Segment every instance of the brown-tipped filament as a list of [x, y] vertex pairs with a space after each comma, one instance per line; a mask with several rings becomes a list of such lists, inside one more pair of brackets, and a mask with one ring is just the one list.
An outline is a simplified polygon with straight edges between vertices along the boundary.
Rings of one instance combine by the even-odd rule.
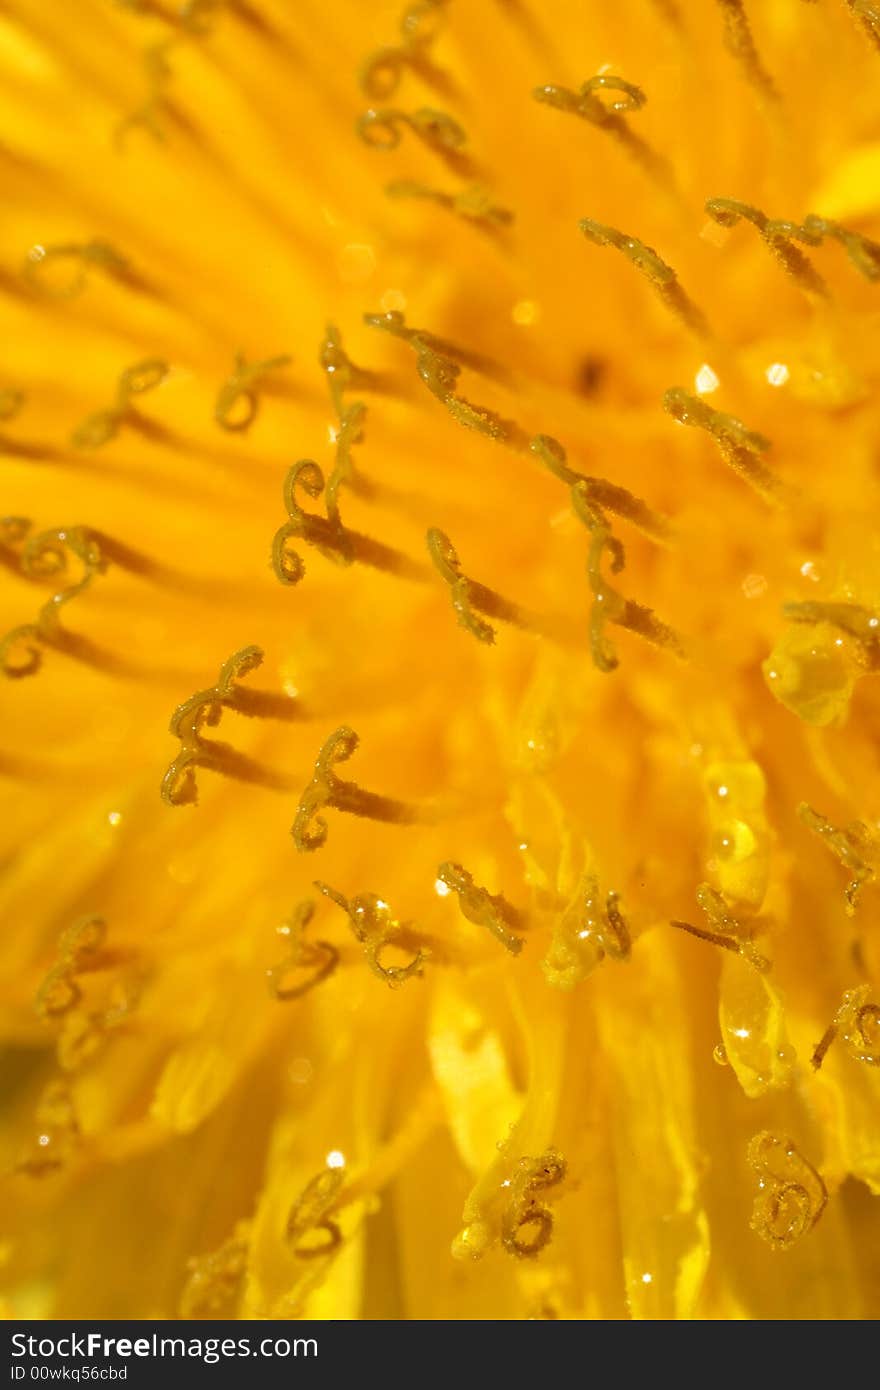
[[770, 969], [770, 961], [759, 953], [754, 946], [754, 929], [747, 928], [731, 913], [722, 895], [708, 884], [704, 883], [697, 888], [696, 896], [698, 904], [708, 919], [709, 928], [700, 928], [686, 922], [674, 920], [670, 923], [673, 927], [720, 948], [736, 953], [749, 962], [757, 972], [764, 973]]

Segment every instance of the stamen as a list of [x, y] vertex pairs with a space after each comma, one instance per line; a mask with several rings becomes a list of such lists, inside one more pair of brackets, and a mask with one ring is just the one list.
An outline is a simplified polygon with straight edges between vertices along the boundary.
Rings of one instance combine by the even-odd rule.
[[495, 639], [495, 629], [475, 616], [475, 611], [509, 624], [521, 630], [567, 645], [576, 645], [578, 632], [565, 616], [557, 615], [544, 616], [521, 607], [489, 587], [464, 576], [457, 553], [448, 536], [437, 528], [431, 528], [426, 536], [429, 553], [436, 568], [449, 585], [452, 603], [460, 624], [479, 640], [492, 645]]
[[607, 893], [603, 905], [598, 878], [589, 872], [583, 876], [571, 902], [557, 921], [548, 953], [542, 962], [542, 969], [548, 982], [555, 987], [570, 989], [587, 977], [606, 956], [618, 962], [628, 961], [631, 953], [631, 935], [626, 921], [619, 907], [619, 895], [612, 890]]
[[[28, 518], [13, 516], [0, 517], [0, 545], [14, 552], [23, 543], [29, 532], [32, 524]], [[17, 561], [21, 564], [21, 557], [17, 555]]]
[[58, 1063], [65, 1072], [76, 1070], [92, 1057], [107, 1039], [109, 1033], [127, 1021], [139, 1001], [142, 983], [139, 976], [128, 979], [118, 979], [109, 987], [105, 1005], [97, 1009], [72, 1011], [64, 1017], [57, 1044]]
[[798, 1151], [790, 1139], [764, 1131], [753, 1137], [748, 1146], [747, 1162], [758, 1176], [759, 1191], [755, 1199], [750, 1224], [753, 1230], [775, 1249], [787, 1248], [812, 1229], [824, 1210], [828, 1195], [822, 1176]]
[[723, 15], [725, 44], [734, 59], [738, 62], [747, 81], [761, 98], [774, 102], [779, 101], [779, 94], [772, 79], [763, 67], [756, 49], [742, 0], [717, 0]]
[[[98, 240], [94, 240], [83, 244], [71, 243], [45, 246], [41, 244], [34, 245], [28, 253], [23, 266], [23, 277], [33, 289], [45, 297], [63, 300], [74, 298], [86, 288], [91, 269], [98, 269], [115, 278], [122, 279], [130, 274], [128, 263], [110, 244]], [[63, 269], [72, 262], [72, 274], [57, 276], [59, 264]]]
[[580, 481], [587, 481], [585, 476], [570, 468], [567, 463], [567, 454], [562, 444], [553, 437], [541, 434], [532, 438], [529, 444], [529, 448], [550, 472], [569, 487]]
[[838, 1032], [837, 1015], [826, 1030], [819, 1042], [815, 1047], [811, 1057], [811, 1064], [814, 1070], [819, 1070], [826, 1054], [832, 1044], [835, 1040]]
[[701, 940], [738, 954], [748, 961], [757, 972], [764, 973], [770, 969], [771, 962], [757, 952], [753, 943], [754, 929], [748, 929], [731, 913], [722, 895], [704, 882], [697, 889], [696, 895], [698, 904], [708, 918], [711, 930], [697, 927], [685, 922], [675, 920], [670, 923], [674, 928], [684, 931]]
[[[408, 923], [400, 923], [393, 917], [388, 903], [373, 894], [360, 894], [350, 900], [321, 881], [315, 881], [315, 887], [346, 913], [355, 937], [362, 946], [368, 963], [372, 971], [391, 988], [398, 988], [411, 978], [422, 975], [425, 962], [430, 958], [430, 951], [418, 943], [418, 939]], [[384, 951], [391, 946], [413, 947], [414, 955], [405, 966], [383, 966], [380, 958]]]
[[833, 1020], [812, 1054], [811, 1063], [815, 1071], [819, 1069], [830, 1047], [839, 1034], [853, 1059], [874, 1066], [880, 1066], [880, 1005], [866, 1002], [870, 993], [870, 985], [862, 985], [846, 992]]
[[448, 358], [482, 375], [500, 380], [508, 380], [507, 374], [504, 369], [487, 357], [449, 341], [427, 330], [407, 326], [404, 315], [401, 311], [392, 310], [376, 314], [364, 313], [364, 323], [368, 326], [385, 332], [406, 342], [418, 353], [425, 345], [440, 356]]
[[[21, 557], [22, 572], [29, 578], [48, 579], [65, 574], [68, 561], [67, 552], [76, 557], [84, 567], [80, 580], [56, 591], [40, 609], [36, 622], [13, 628], [0, 642], [0, 669], [7, 677], [17, 679], [37, 674], [42, 664], [41, 645], [62, 650], [72, 642], [61, 629], [59, 614], [62, 606], [87, 589], [95, 576], [104, 572], [107, 565], [95, 536], [84, 527], [76, 526], [42, 532], [30, 538], [24, 546]], [[25, 657], [16, 659], [16, 648], [25, 648]]]
[[555, 438], [545, 435], [537, 435], [530, 442], [529, 449], [554, 475], [570, 487], [582, 482], [588, 500], [595, 506], [627, 520], [652, 539], [662, 543], [668, 542], [672, 536], [672, 527], [668, 518], [656, 512], [644, 501], [628, 491], [604, 478], [585, 475], [569, 467], [565, 449]]
[[845, 1010], [838, 1019], [842, 1040], [856, 1060], [874, 1066], [880, 1066], [880, 1005], [866, 1002], [869, 991], [869, 986], [861, 986], [845, 995]]
[[99, 958], [106, 939], [106, 922], [97, 916], [87, 916], [80, 919], [62, 933], [59, 943], [59, 961], [49, 972], [38, 989], [35, 1002], [37, 1013], [45, 1020], [55, 1020], [68, 1013], [81, 1000], [81, 991], [76, 982], [76, 975], [95, 967], [95, 957]]
[[609, 554], [611, 574], [618, 574], [625, 566], [625, 551], [621, 543], [612, 533], [607, 520], [599, 507], [591, 500], [589, 486], [580, 480], [571, 489], [572, 504], [576, 515], [591, 534], [586, 571], [594, 599], [590, 617], [590, 645], [593, 662], [600, 671], [607, 673], [615, 669], [619, 663], [615, 650], [605, 635], [604, 629], [607, 622], [626, 628], [654, 644], [672, 651], [682, 658], [685, 654], [680, 638], [647, 607], [625, 598], [606, 581], [601, 568], [605, 552]]
[[245, 704], [236, 682], [260, 666], [264, 653], [257, 646], [249, 646], [236, 652], [222, 665], [215, 685], [197, 692], [177, 707], [170, 721], [169, 732], [181, 742], [181, 750], [169, 766], [163, 778], [160, 791], [163, 801], [172, 806], [196, 804], [198, 799], [196, 768], [203, 767], [231, 776], [283, 785], [271, 780], [254, 765], [226, 745], [202, 737], [203, 728], [218, 726], [224, 709], [237, 709], [244, 713], [255, 713], [254, 706]]
[[397, 198], [414, 198], [432, 201], [468, 222], [480, 224], [491, 230], [511, 225], [514, 220], [513, 211], [493, 204], [490, 191], [481, 184], [474, 184], [456, 194], [447, 193], [412, 180], [398, 180], [387, 185], [386, 190], [389, 196]]
[[448, 0], [415, 0], [404, 12], [399, 26], [402, 38], [402, 44], [380, 48], [368, 57], [361, 70], [360, 81], [362, 89], [371, 100], [384, 101], [390, 98], [398, 88], [404, 69], [408, 68], [428, 82], [436, 78], [436, 71], [426, 55], [445, 21], [444, 7]]
[[342, 336], [334, 324], [328, 324], [318, 359], [325, 372], [331, 401], [339, 422], [336, 432], [336, 464], [327, 481], [327, 514], [332, 523], [342, 531], [342, 527], [337, 496], [342, 483], [370, 496], [371, 488], [357, 477], [352, 458], [352, 446], [363, 441], [363, 425], [368, 409], [361, 400], [355, 400], [347, 407], [344, 393], [354, 386], [370, 385], [371, 375], [355, 365], [342, 345]]
[[[38, 626], [31, 624], [24, 624], [10, 630], [0, 642], [0, 669], [7, 678], [16, 679], [35, 675], [42, 665], [42, 654], [37, 644], [40, 636]], [[20, 654], [16, 656], [17, 649]]]
[[[642, 89], [618, 76], [604, 74], [589, 78], [576, 93], [564, 87], [550, 84], [534, 89], [533, 96], [537, 101], [580, 116], [599, 126], [613, 128], [620, 113], [637, 110], [645, 105], [647, 98]], [[604, 102], [597, 96], [600, 91], [623, 92], [623, 97]]]
[[876, 0], [846, 0], [855, 17], [859, 20], [864, 31], [873, 44], [880, 50], [880, 6]]
[[168, 363], [160, 359], [146, 359], [123, 371], [119, 378], [115, 401], [109, 409], [92, 414], [73, 432], [72, 441], [75, 448], [94, 449], [102, 446], [114, 438], [123, 423], [135, 423], [138, 417], [131, 405], [131, 398], [154, 389], [163, 382], [169, 371]]
[[502, 419], [493, 411], [474, 404], [457, 394], [457, 382], [462, 368], [450, 358], [440, 353], [424, 338], [415, 337], [412, 341], [417, 353], [417, 370], [421, 379], [434, 396], [442, 402], [455, 420], [466, 428], [474, 430], [491, 438], [506, 443], [519, 451], [524, 450], [528, 438], [514, 423]]
[[844, 891], [847, 916], [854, 916], [863, 885], [874, 882], [876, 874], [875, 862], [877, 853], [871, 833], [864, 823], [857, 821], [843, 828], [837, 828], [827, 819], [815, 811], [806, 803], [798, 805], [798, 815], [805, 825], [824, 840], [830, 851], [853, 876]]
[[343, 347], [341, 335], [337, 327], [328, 323], [319, 351], [319, 364], [327, 377], [332, 404], [337, 417], [341, 420], [345, 413], [344, 392], [354, 387], [364, 387], [370, 384], [370, 374], [355, 365]]
[[366, 406], [360, 402], [354, 402], [340, 413], [339, 426], [336, 437], [336, 459], [334, 469], [327, 481], [325, 496], [326, 509], [329, 521], [342, 533], [342, 525], [339, 511], [338, 496], [339, 487], [344, 484], [351, 486], [355, 480], [355, 472], [351, 454], [351, 447], [363, 441], [363, 422], [366, 416]]
[[716, 410], [699, 397], [691, 395], [683, 389], [676, 387], [666, 391], [663, 398], [664, 409], [679, 423], [704, 429], [713, 437], [726, 464], [768, 500], [775, 500], [782, 491], [782, 484], [775, 474], [761, 461], [760, 455], [770, 450], [771, 442], [763, 436], [748, 429], [739, 419]]
[[[313, 942], [305, 940], [305, 932], [314, 914], [314, 903], [308, 899], [297, 905], [287, 922], [278, 929], [278, 933], [290, 946], [289, 954], [278, 964], [266, 971], [270, 992], [277, 1000], [285, 1002], [302, 997], [334, 971], [339, 960], [339, 953], [333, 945], [323, 940]], [[285, 983], [300, 969], [313, 972], [298, 984]]]
[[506, 1251], [518, 1258], [534, 1258], [545, 1248], [552, 1238], [554, 1219], [549, 1207], [540, 1202], [539, 1197], [564, 1181], [567, 1171], [567, 1162], [557, 1150], [549, 1149], [537, 1158], [523, 1157], [518, 1161], [514, 1175], [510, 1181], [510, 1199], [501, 1216], [501, 1238]]
[[687, 328], [701, 339], [711, 335], [705, 316], [690, 299], [678, 281], [675, 271], [661, 259], [657, 252], [640, 241], [613, 228], [589, 219], [581, 219], [577, 225], [587, 238], [598, 246], [611, 246], [620, 251], [636, 266], [654, 287], [664, 304]]
[[471, 168], [470, 162], [460, 153], [467, 140], [466, 134], [461, 125], [446, 113], [430, 108], [421, 108], [411, 113], [392, 108], [370, 108], [359, 118], [356, 128], [362, 140], [373, 149], [388, 151], [396, 149], [401, 142], [401, 128], [407, 128], [432, 150], [461, 174], [466, 174]]
[[702, 940], [736, 953], [740, 953], [741, 944], [737, 938], [699, 928], [683, 921], [673, 920], [669, 924]]
[[[670, 164], [655, 152], [648, 143], [630, 129], [623, 114], [640, 110], [646, 103], [646, 95], [642, 89], [618, 76], [610, 74], [599, 74], [584, 82], [577, 93], [564, 87], [551, 84], [534, 89], [532, 95], [537, 101], [580, 117], [610, 134], [646, 173], [667, 190], [673, 186], [674, 178]], [[623, 93], [606, 101], [601, 98], [600, 93]]]
[[80, 1141], [80, 1127], [67, 1081], [59, 1080], [50, 1083], [43, 1092], [35, 1112], [37, 1132], [30, 1153], [16, 1165], [16, 1171], [35, 1177], [43, 1177], [57, 1171], [68, 1163]]
[[7, 421], [13, 419], [20, 411], [26, 398], [22, 391], [11, 388], [0, 388], [0, 421]]
[[[301, 539], [314, 546], [325, 558], [344, 566], [357, 562], [411, 580], [424, 581], [428, 575], [428, 570], [401, 552], [370, 537], [348, 529], [322, 516], [304, 512], [295, 501], [295, 489], [300, 486], [309, 496], [316, 497], [328, 492], [337, 474], [332, 475], [325, 489], [324, 474], [313, 460], [299, 460], [287, 473], [283, 490], [285, 504], [290, 520], [277, 531], [273, 539], [271, 557], [272, 567], [277, 579], [285, 585], [296, 585], [304, 577], [305, 567], [301, 557], [287, 545], [292, 538]], [[357, 426], [357, 416], [351, 416], [349, 428]], [[340, 475], [335, 483], [335, 489], [346, 479]], [[334, 494], [332, 504], [338, 518], [338, 508]]]
[[435, 566], [449, 586], [452, 603], [459, 624], [480, 641], [487, 644], [494, 644], [495, 632], [491, 625], [476, 617], [472, 609], [473, 601], [473, 584], [462, 572], [459, 557], [449, 538], [437, 528], [431, 528], [427, 534], [428, 551]]
[[588, 880], [584, 909], [584, 931], [595, 937], [602, 953], [617, 961], [627, 961], [631, 953], [631, 939], [628, 927], [619, 909], [619, 895], [611, 889], [607, 894], [604, 909], [599, 906], [599, 893], [598, 880], [594, 878]]
[[179, 11], [181, 27], [188, 32], [199, 37], [205, 37], [213, 32], [215, 21], [219, 13], [230, 6], [235, 0], [184, 0]]
[[872, 669], [880, 665], [880, 616], [872, 610], [856, 604], [841, 602], [820, 602], [789, 602], [783, 606], [783, 616], [790, 621], [811, 624], [827, 623], [854, 638], [860, 644], [865, 664]]
[[794, 239], [813, 246], [821, 244], [822, 234], [814, 225], [819, 219], [813, 219], [814, 226], [801, 225], [789, 221], [768, 219], [761, 211], [743, 202], [725, 198], [712, 198], [705, 203], [705, 210], [718, 224], [727, 228], [734, 227], [742, 218], [755, 226], [773, 255], [805, 292], [822, 297], [828, 297], [827, 285], [806, 256], [791, 243]]
[[[321, 345], [319, 362], [327, 377], [331, 400], [339, 424], [335, 430], [336, 456], [334, 469], [325, 483], [323, 472], [312, 459], [299, 460], [287, 473], [283, 490], [284, 503], [290, 520], [277, 531], [273, 539], [271, 560], [274, 573], [281, 584], [292, 585], [299, 583], [305, 575], [305, 566], [298, 553], [288, 547], [292, 538], [304, 539], [328, 559], [346, 567], [356, 560], [374, 567], [409, 578], [424, 578], [421, 569], [401, 553], [376, 541], [348, 530], [342, 525], [337, 494], [341, 486], [346, 485], [365, 495], [370, 495], [371, 487], [357, 476], [351, 456], [351, 448], [362, 441], [366, 406], [361, 402], [345, 403], [345, 393], [350, 387], [369, 383], [369, 374], [356, 367], [344, 349], [338, 328], [329, 324]], [[314, 499], [324, 494], [326, 517], [303, 511], [296, 501], [297, 486]]]
[[445, 862], [438, 867], [437, 880], [458, 895], [460, 910], [465, 918], [476, 925], [486, 927], [514, 956], [520, 952], [524, 943], [516, 933], [523, 930], [526, 924], [523, 914], [515, 908], [500, 894], [490, 894], [487, 890], [476, 885], [471, 874], [460, 865], [452, 862]]
[[292, 359], [285, 354], [259, 362], [248, 363], [243, 353], [237, 353], [232, 374], [219, 390], [215, 406], [214, 417], [220, 427], [231, 432], [243, 432], [249, 429], [258, 414], [259, 406], [258, 383], [269, 373], [289, 365]]
[[223, 1318], [235, 1312], [247, 1265], [249, 1251], [251, 1226], [246, 1220], [236, 1224], [232, 1235], [216, 1250], [204, 1255], [193, 1257], [188, 1261], [188, 1278], [181, 1297], [179, 1315], [182, 1319], [191, 1320]]
[[358, 734], [343, 725], [333, 732], [325, 742], [318, 755], [312, 780], [303, 792], [291, 831], [296, 848], [301, 852], [315, 851], [325, 843], [328, 833], [327, 821], [318, 813], [327, 806], [349, 814], [391, 823], [412, 823], [424, 817], [425, 812], [409, 804], [363, 790], [355, 783], [339, 779], [334, 770], [336, 765], [349, 759], [359, 746]]
[[325, 481], [321, 468], [312, 460], [304, 459], [299, 461], [288, 470], [283, 487], [284, 503], [290, 519], [275, 534], [272, 545], [272, 567], [277, 579], [285, 585], [296, 585], [305, 575], [305, 566], [298, 553], [288, 548], [288, 541], [295, 537], [304, 540], [318, 549], [320, 553], [337, 564], [348, 565], [353, 559], [349, 535], [338, 522], [302, 510], [296, 501], [296, 490], [299, 486], [309, 497], [318, 498], [325, 490]]
[[[804, 230], [819, 237], [831, 237], [839, 241], [844, 247], [851, 262], [861, 274], [871, 281], [880, 280], [880, 245], [860, 234], [847, 229], [838, 223], [809, 213], [804, 220]], [[880, 45], [880, 9], [875, 6], [878, 42]]]
[[173, 73], [168, 58], [175, 45], [176, 39], [170, 38], [149, 46], [144, 50], [142, 58], [147, 88], [147, 93], [142, 103], [132, 112], [118, 122], [113, 140], [118, 150], [122, 150], [130, 130], [140, 128], [146, 131], [159, 143], [165, 142], [164, 117], [167, 111], [167, 90]]
[[336, 1251], [343, 1241], [339, 1225], [330, 1218], [339, 1205], [338, 1199], [345, 1177], [344, 1169], [327, 1168], [310, 1181], [290, 1210], [286, 1228], [286, 1235], [296, 1257], [302, 1259], [315, 1259], [327, 1257]]

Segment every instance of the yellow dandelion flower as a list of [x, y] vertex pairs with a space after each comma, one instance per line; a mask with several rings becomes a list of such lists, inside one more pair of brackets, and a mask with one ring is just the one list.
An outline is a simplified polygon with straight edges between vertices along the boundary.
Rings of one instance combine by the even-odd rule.
[[0, 283], [6, 322], [0, 366], [2, 785], [2, 1289], [10, 1317], [869, 1319], [880, 1313], [880, 947], [876, 867], [880, 861], [878, 452], [880, 284], [880, 28], [875, 5], [799, 0], [630, 0], [586, 7], [571, 0], [301, 0], [7, 0], [0, 17]]

